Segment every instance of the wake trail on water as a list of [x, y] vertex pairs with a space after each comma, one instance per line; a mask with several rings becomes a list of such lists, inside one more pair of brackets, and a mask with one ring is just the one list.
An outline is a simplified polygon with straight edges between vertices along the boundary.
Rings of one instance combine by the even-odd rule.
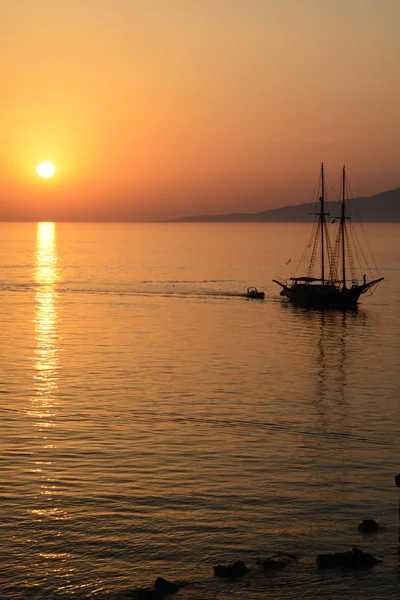
[[164, 422], [173, 421], [173, 422], [191, 425], [193, 424], [211, 426], [217, 429], [221, 432], [226, 429], [241, 429], [246, 432], [252, 431], [261, 434], [266, 433], [277, 432], [320, 438], [342, 439], [369, 444], [375, 446], [382, 446], [386, 447], [394, 444], [394, 442], [371, 435], [367, 436], [349, 431], [332, 431], [310, 430], [298, 425], [282, 421], [276, 423], [269, 421], [260, 421], [241, 419], [226, 419], [216, 418], [183, 416], [176, 413], [161, 413], [154, 411], [132, 411], [136, 420], [155, 422]]
[[[102, 296], [150, 297], [187, 298], [214, 298], [219, 299], [240, 298], [244, 298], [248, 300], [255, 300], [248, 298], [245, 291], [231, 290], [222, 289], [218, 290], [207, 288], [199, 288], [195, 284], [210, 283], [218, 284], [223, 282], [216, 280], [211, 280], [206, 282], [182, 281], [173, 281], [163, 282], [165, 287], [155, 289], [115, 287], [110, 288], [102, 287], [76, 287], [72, 284], [59, 284], [39, 283], [33, 282], [9, 285], [5, 284], [0, 285], [1, 292], [15, 292], [24, 293], [34, 292], [41, 288], [45, 288], [51, 286], [59, 294], [72, 294]], [[273, 295], [269, 296], [266, 294], [265, 299], [260, 300], [274, 301], [277, 299]], [[150, 281], [148, 282], [139, 282], [140, 285], [153, 284], [155, 283]], [[179, 289], [178, 286], [189, 286]]]

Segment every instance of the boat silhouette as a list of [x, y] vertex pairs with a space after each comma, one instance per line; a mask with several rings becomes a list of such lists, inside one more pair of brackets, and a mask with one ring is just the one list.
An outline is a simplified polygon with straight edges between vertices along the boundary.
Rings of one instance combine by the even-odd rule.
[[245, 297], [252, 299], [263, 299], [265, 298], [265, 294], [263, 291], [259, 291], [256, 287], [248, 287], [246, 293], [245, 292]]
[[[286, 279], [278, 276], [274, 281], [282, 288], [280, 295], [296, 304], [311, 308], [355, 308], [361, 295], [367, 292], [372, 293], [384, 278], [379, 276], [368, 280], [366, 273], [361, 277], [356, 273], [362, 273], [361, 258], [365, 263], [366, 259], [354, 232], [350, 236], [350, 216], [346, 202], [346, 172], [344, 166], [342, 174], [342, 195], [340, 207], [339, 225], [334, 245], [331, 244], [327, 218], [328, 214], [325, 210], [325, 195], [324, 166], [322, 162], [320, 184], [319, 211], [313, 214], [317, 217], [312, 230], [311, 238], [304, 253], [311, 249], [306, 272]], [[372, 272], [370, 268], [365, 265], [364, 271]], [[356, 268], [356, 258], [358, 258], [358, 268]]]

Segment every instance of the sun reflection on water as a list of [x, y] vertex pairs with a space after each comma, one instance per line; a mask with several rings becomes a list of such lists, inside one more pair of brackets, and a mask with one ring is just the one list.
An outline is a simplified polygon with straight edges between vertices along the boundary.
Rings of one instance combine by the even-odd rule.
[[41, 429], [55, 426], [52, 419], [55, 415], [56, 398], [55, 397], [58, 387], [59, 348], [57, 327], [58, 321], [57, 299], [58, 295], [55, 285], [58, 281], [59, 273], [55, 229], [55, 223], [37, 223], [34, 278], [37, 285], [35, 297], [35, 339], [36, 343], [34, 357], [35, 401], [35, 415], [41, 419], [38, 425]]
[[[55, 497], [59, 494], [52, 475], [53, 463], [53, 451], [57, 446], [55, 440], [51, 439], [51, 431], [56, 428], [59, 360], [58, 309], [58, 293], [56, 284], [59, 280], [59, 265], [56, 241], [56, 228], [54, 223], [48, 222], [37, 223], [36, 238], [36, 246], [34, 268], [34, 280], [36, 284], [34, 325], [35, 331], [35, 346], [33, 360], [34, 379], [30, 415], [35, 418], [36, 440], [40, 447], [32, 472], [37, 473], [40, 477], [40, 506], [31, 511], [36, 517], [59, 518], [65, 518], [62, 512], [57, 509]], [[43, 499], [47, 505], [42, 505]]]

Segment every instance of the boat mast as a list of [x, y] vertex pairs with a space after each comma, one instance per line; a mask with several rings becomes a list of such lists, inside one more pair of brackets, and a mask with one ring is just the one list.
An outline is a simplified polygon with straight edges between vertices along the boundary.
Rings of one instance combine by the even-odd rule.
[[324, 166], [321, 162], [321, 191], [320, 204], [321, 202], [320, 211], [320, 216], [321, 238], [321, 275], [322, 285], [326, 284], [325, 283], [325, 271], [324, 264], [325, 260], [324, 253], [324, 224], [325, 220], [324, 205], [324, 198], [325, 194], [324, 185]]
[[342, 270], [343, 288], [346, 288], [346, 267], [345, 244], [345, 222], [346, 218], [345, 213], [345, 166], [343, 166], [342, 192], [341, 215], [340, 226], [341, 230], [342, 246]]

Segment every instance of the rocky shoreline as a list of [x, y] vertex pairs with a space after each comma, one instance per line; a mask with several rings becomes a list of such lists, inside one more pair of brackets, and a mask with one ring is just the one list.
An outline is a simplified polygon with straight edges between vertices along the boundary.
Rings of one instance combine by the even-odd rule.
[[[384, 561], [368, 553], [354, 546], [351, 550], [325, 554], [318, 554], [315, 558], [316, 567], [320, 569], [335, 569], [345, 571], [358, 571], [371, 569]], [[190, 584], [190, 582], [176, 581], [171, 581], [163, 577], [157, 577], [152, 587], [142, 587], [126, 590], [107, 596], [104, 600], [163, 600], [172, 596]], [[220, 564], [213, 566], [213, 577], [234, 581], [243, 578], [255, 570], [242, 561], [236, 561], [230, 564]], [[299, 555], [280, 553], [278, 558], [276, 555], [256, 560], [256, 568], [262, 572], [277, 573], [298, 559]], [[371, 519], [366, 519], [358, 527], [359, 532], [363, 534], [372, 534], [384, 529], [375, 521]]]
[[[356, 571], [367, 570], [375, 567], [383, 561], [357, 547], [351, 549], [333, 553], [317, 554], [315, 562], [318, 569], [335, 569], [343, 571]], [[186, 582], [177, 581], [173, 582], [158, 576], [151, 588], [139, 588], [122, 591], [112, 595], [108, 595], [104, 600], [162, 600], [172, 596], [190, 584]], [[214, 577], [233, 581], [244, 577], [252, 571], [244, 561], [240, 560], [226, 565], [220, 564], [213, 566]], [[298, 560], [298, 555], [280, 553], [278, 559], [275, 555], [261, 559], [257, 559], [256, 565], [259, 570], [266, 572], [277, 572], [283, 569], [292, 562]], [[369, 518], [362, 521], [358, 526], [358, 532], [363, 535], [374, 534], [385, 529], [373, 519]], [[395, 485], [400, 488], [400, 474], [395, 477]], [[400, 500], [399, 502], [399, 520], [400, 518]], [[399, 527], [399, 541], [400, 539], [400, 525]]]

